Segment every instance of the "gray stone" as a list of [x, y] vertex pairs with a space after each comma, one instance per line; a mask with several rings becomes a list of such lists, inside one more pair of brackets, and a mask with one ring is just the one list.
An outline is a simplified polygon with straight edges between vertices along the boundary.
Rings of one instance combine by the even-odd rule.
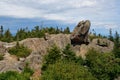
[[84, 44], [78, 45], [73, 46], [73, 49], [77, 56], [82, 56], [80, 57], [85, 58], [86, 53], [87, 55], [88, 50], [93, 48], [95, 50], [98, 52], [103, 53], [108, 53], [112, 51], [114, 46], [114, 43], [113, 42], [109, 40], [104, 38], [105, 39], [99, 39], [100, 43], [103, 44], [104, 43], [108, 45], [106, 46], [107, 45], [103, 46], [104, 45], [100, 46], [102, 45], [98, 45], [98, 41], [97, 43], [98, 39], [93, 39], [92, 42], [91, 42], [87, 45]]
[[[19, 59], [15, 56], [8, 54], [10, 53], [5, 53], [4, 60], [0, 61], [0, 72], [4, 72], [7, 71], [12, 70], [20, 72], [24, 69], [26, 63], [29, 63], [29, 65], [33, 70], [37, 70], [41, 68], [42, 63], [44, 55], [48, 54], [47, 53], [47, 50], [53, 45], [55, 44], [57, 46], [61, 49], [63, 49], [66, 45], [71, 43], [70, 36], [69, 34], [53, 34], [51, 35], [47, 35], [46, 41], [44, 38], [28, 38], [19, 42], [21, 44], [22, 44], [32, 50], [32, 52], [28, 57], [24, 58], [19, 58]], [[90, 48], [94, 48], [96, 50], [100, 52], [108, 52], [112, 51], [114, 45], [115, 44], [107, 39], [99, 39], [100, 43], [99, 45], [98, 43], [98, 39], [93, 39], [92, 42], [91, 42], [87, 45], [84, 44], [72, 46], [71, 44], [72, 48], [71, 49], [75, 52], [77, 56], [82, 56], [84, 59], [87, 52]], [[12, 42], [14, 43], [5, 43], [5, 45], [10, 45], [14, 44], [15, 46], [16, 42]], [[107, 43], [107, 46], [103, 46], [103, 43]], [[82, 24], [82, 23], [83, 22], [79, 23]], [[4, 43], [3, 44], [4, 46]]]
[[75, 28], [72, 34], [71, 35], [70, 40], [71, 38], [71, 43], [74, 44], [79, 44], [86, 43], [87, 45], [88, 41], [88, 34], [90, 27], [91, 24], [89, 20], [85, 20], [87, 21], [82, 21], [78, 23], [78, 24]]
[[41, 68], [42, 60], [41, 52], [33, 52], [26, 58], [25, 63], [28, 63], [31, 69], [37, 70]]

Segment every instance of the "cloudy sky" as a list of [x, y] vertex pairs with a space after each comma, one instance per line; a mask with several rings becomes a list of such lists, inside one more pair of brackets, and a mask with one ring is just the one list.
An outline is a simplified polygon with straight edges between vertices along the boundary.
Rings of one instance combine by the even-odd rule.
[[29, 27], [30, 29], [37, 25], [41, 26], [41, 25], [45, 27], [46, 26], [53, 26], [63, 27], [69, 26], [72, 31], [74, 27], [79, 21], [88, 19], [89, 20], [91, 21], [91, 29], [96, 29], [94, 30], [98, 33], [106, 34], [108, 33], [110, 28], [112, 28], [114, 32], [115, 30], [120, 31], [120, 1], [118, 0], [0, 0], [0, 25], [3, 25], [5, 29], [10, 28], [13, 33], [19, 28], [24, 27]]

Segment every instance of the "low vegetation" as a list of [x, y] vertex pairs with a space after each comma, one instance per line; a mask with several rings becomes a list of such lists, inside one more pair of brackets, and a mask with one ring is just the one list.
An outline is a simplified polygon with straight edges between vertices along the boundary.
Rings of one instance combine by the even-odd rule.
[[[120, 76], [120, 58], [114, 54], [115, 49], [113, 52], [109, 53], [100, 53], [94, 50], [95, 49], [90, 49], [87, 54], [86, 57], [87, 58], [83, 60], [81, 57], [77, 57], [73, 51], [71, 49], [70, 45], [68, 44], [65, 48], [61, 50], [56, 46], [54, 45], [49, 51], [48, 49], [48, 54], [45, 56], [42, 67], [42, 73], [40, 79], [41, 80], [113, 80], [119, 76]], [[0, 76], [0, 80], [29, 80], [31, 75], [33, 74], [33, 71], [27, 67], [26, 66], [25, 71], [24, 69], [22, 73], [15, 72], [13, 71], [9, 71], [5, 73], [1, 73]]]
[[119, 66], [120, 62], [120, 59], [119, 58], [115, 58], [115, 55], [112, 53], [106, 53], [102, 54], [104, 53], [99, 53], [96, 51], [92, 49], [93, 50], [90, 50], [86, 56], [86, 65], [89, 69], [89, 70], [93, 75], [95, 77], [99, 80], [114, 80], [114, 78], [116, 78], [119, 74], [120, 76], [120, 64]]
[[24, 45], [19, 45], [19, 43], [17, 42], [15, 47], [11, 48], [10, 48], [8, 52], [12, 55], [16, 55], [18, 57], [24, 57], [24, 58], [28, 56], [29, 54], [30, 56], [31, 50], [26, 47], [22, 46]]
[[75, 56], [75, 53], [70, 49], [70, 45], [68, 44], [65, 49], [61, 50], [58, 47], [54, 46], [53, 47], [53, 48], [49, 50], [48, 55], [46, 55], [42, 69], [42, 77], [41, 75], [42, 80], [95, 80], [97, 79], [93, 76], [92, 75], [88, 70], [88, 68], [84, 67], [83, 64], [84, 63], [81, 57], [79, 57]]
[[10, 71], [4, 72], [0, 74], [0, 80], [30, 80], [30, 75], [31, 77], [33, 73], [33, 69], [32, 71], [28, 66], [26, 66], [23, 71], [22, 73], [19, 73], [15, 71]]
[[94, 50], [95, 49], [90, 49], [87, 54], [86, 57], [86, 59], [84, 60], [80, 57], [75, 56], [75, 53], [70, 49], [70, 45], [67, 45], [65, 49], [61, 50], [55, 46], [51, 49], [49, 50], [48, 55], [46, 55], [43, 65], [42, 70], [42, 74], [41, 79], [44, 80], [76, 80], [113, 80], [119, 76], [120, 76], [120, 58], [115, 57], [115, 54], [113, 52], [109, 53], [100, 53]]
[[83, 66], [80, 65], [75, 63], [76, 62], [69, 62], [60, 60], [58, 61], [54, 64], [50, 64], [47, 69], [43, 72], [42, 79], [43, 80], [96, 80], [96, 78], [92, 76], [92, 75], [88, 70], [88, 69]]

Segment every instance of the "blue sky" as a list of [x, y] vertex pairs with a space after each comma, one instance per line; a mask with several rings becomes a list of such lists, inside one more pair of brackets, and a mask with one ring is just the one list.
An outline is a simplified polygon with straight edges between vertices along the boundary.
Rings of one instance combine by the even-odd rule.
[[9, 28], [12, 32], [13, 33], [15, 33], [17, 30], [18, 29], [22, 27], [29, 27], [30, 29], [37, 25], [39, 26], [43, 25], [44, 27], [47, 26], [55, 26], [66, 28], [64, 27], [69, 26], [72, 32], [73, 29], [79, 21], [88, 19], [89, 20], [91, 21], [91, 29], [96, 29], [94, 30], [98, 33], [104, 34], [108, 34], [110, 28], [114, 31], [120, 31], [120, 1], [118, 0], [0, 0], [0, 25], [3, 25], [5, 29]]

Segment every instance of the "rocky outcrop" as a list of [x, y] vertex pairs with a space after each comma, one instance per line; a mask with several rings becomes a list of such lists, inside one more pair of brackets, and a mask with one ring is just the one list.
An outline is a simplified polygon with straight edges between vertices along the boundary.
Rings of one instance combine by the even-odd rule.
[[74, 44], [79, 44], [86, 43], [87, 45], [88, 41], [88, 34], [90, 27], [91, 24], [89, 20], [85, 20], [87, 21], [82, 21], [78, 23], [78, 24], [75, 28], [72, 34], [71, 35], [70, 40], [71, 38], [71, 43]]
[[16, 71], [21, 72], [24, 68], [25, 64], [22, 62], [18, 61], [17, 57], [9, 54], [10, 53], [5, 53], [4, 60], [0, 61], [0, 72], [12, 71]]
[[[25, 66], [26, 63], [29, 63], [29, 65], [32, 69], [37, 70], [41, 68], [41, 65], [43, 60], [43, 56], [47, 54], [47, 50], [53, 45], [55, 44], [56, 45], [60, 48], [63, 49], [66, 45], [71, 43], [70, 36], [69, 34], [58, 34], [54, 35], [53, 33], [52, 35], [46, 34], [48, 35], [43, 38], [29, 38], [21, 41], [18, 43], [22, 44], [32, 50], [32, 52], [28, 57], [24, 58], [19, 58], [19, 59], [15, 56], [8, 54], [10, 53], [5, 52], [4, 60], [0, 61], [0, 72], [4, 72], [6, 71], [13, 70], [21, 72]], [[107, 39], [93, 39], [88, 45], [84, 44], [78, 45], [71, 45], [73, 50], [74, 50], [77, 56], [82, 56], [84, 59], [87, 52], [90, 48], [94, 48], [96, 50], [100, 52], [110, 52], [113, 48], [114, 45], [113, 42], [112, 42]], [[4, 47], [7, 47], [4, 49], [10, 49], [8, 48], [12, 47], [16, 45], [16, 42], [11, 42], [13, 43], [3, 43]]]
[[[73, 50], [74, 50], [77, 56], [83, 56], [81, 57], [85, 58], [85, 56], [89, 49], [93, 49], [92, 48], [97, 51], [101, 53], [105, 53], [110, 52], [113, 50], [114, 44], [113, 42], [107, 39], [102, 39], [96, 38], [98, 39], [93, 39], [92, 42], [91, 42], [87, 45], [83, 44], [81, 45], [77, 45], [73, 46]], [[98, 41], [99, 39], [99, 43]]]
[[47, 40], [43, 38], [29, 38], [19, 42], [21, 43], [19, 44], [22, 44], [27, 47], [29, 48], [34, 52], [40, 52], [41, 55], [43, 55], [47, 53], [47, 49], [51, 47], [52, 45], [56, 45], [60, 48], [64, 48], [66, 45], [71, 43], [70, 39], [70, 35], [64, 34], [55, 34], [57, 35], [53, 34], [51, 35], [47, 35]]
[[[29, 65], [32, 69], [37, 70], [41, 68], [42, 60], [43, 60], [43, 56], [47, 54], [47, 50], [53, 45], [57, 45], [58, 47], [62, 49], [63, 48], [68, 44], [72, 43], [70, 41], [70, 35], [64, 34], [51, 35], [47, 34], [49, 35], [45, 36], [45, 38], [29, 38], [21, 41], [18, 43], [25, 45], [23, 46], [27, 47], [32, 50], [32, 52], [28, 57], [24, 58], [19, 58], [19, 59], [15, 56], [8, 54], [10, 53], [4, 52], [5, 56], [4, 55], [4, 60], [0, 61], [0, 72], [3, 72], [11, 70], [21, 72], [25, 66], [26, 63], [29, 63]], [[13, 43], [3, 43], [4, 49], [6, 49], [6, 50], [10, 48], [15, 46], [16, 44], [16, 42], [11, 42]], [[45, 39], [46, 38], [48, 39]]]
[[40, 69], [41, 67], [42, 62], [43, 58], [41, 55], [41, 52], [32, 52], [25, 60], [26, 63], [29, 63], [30, 68], [36, 70]]

